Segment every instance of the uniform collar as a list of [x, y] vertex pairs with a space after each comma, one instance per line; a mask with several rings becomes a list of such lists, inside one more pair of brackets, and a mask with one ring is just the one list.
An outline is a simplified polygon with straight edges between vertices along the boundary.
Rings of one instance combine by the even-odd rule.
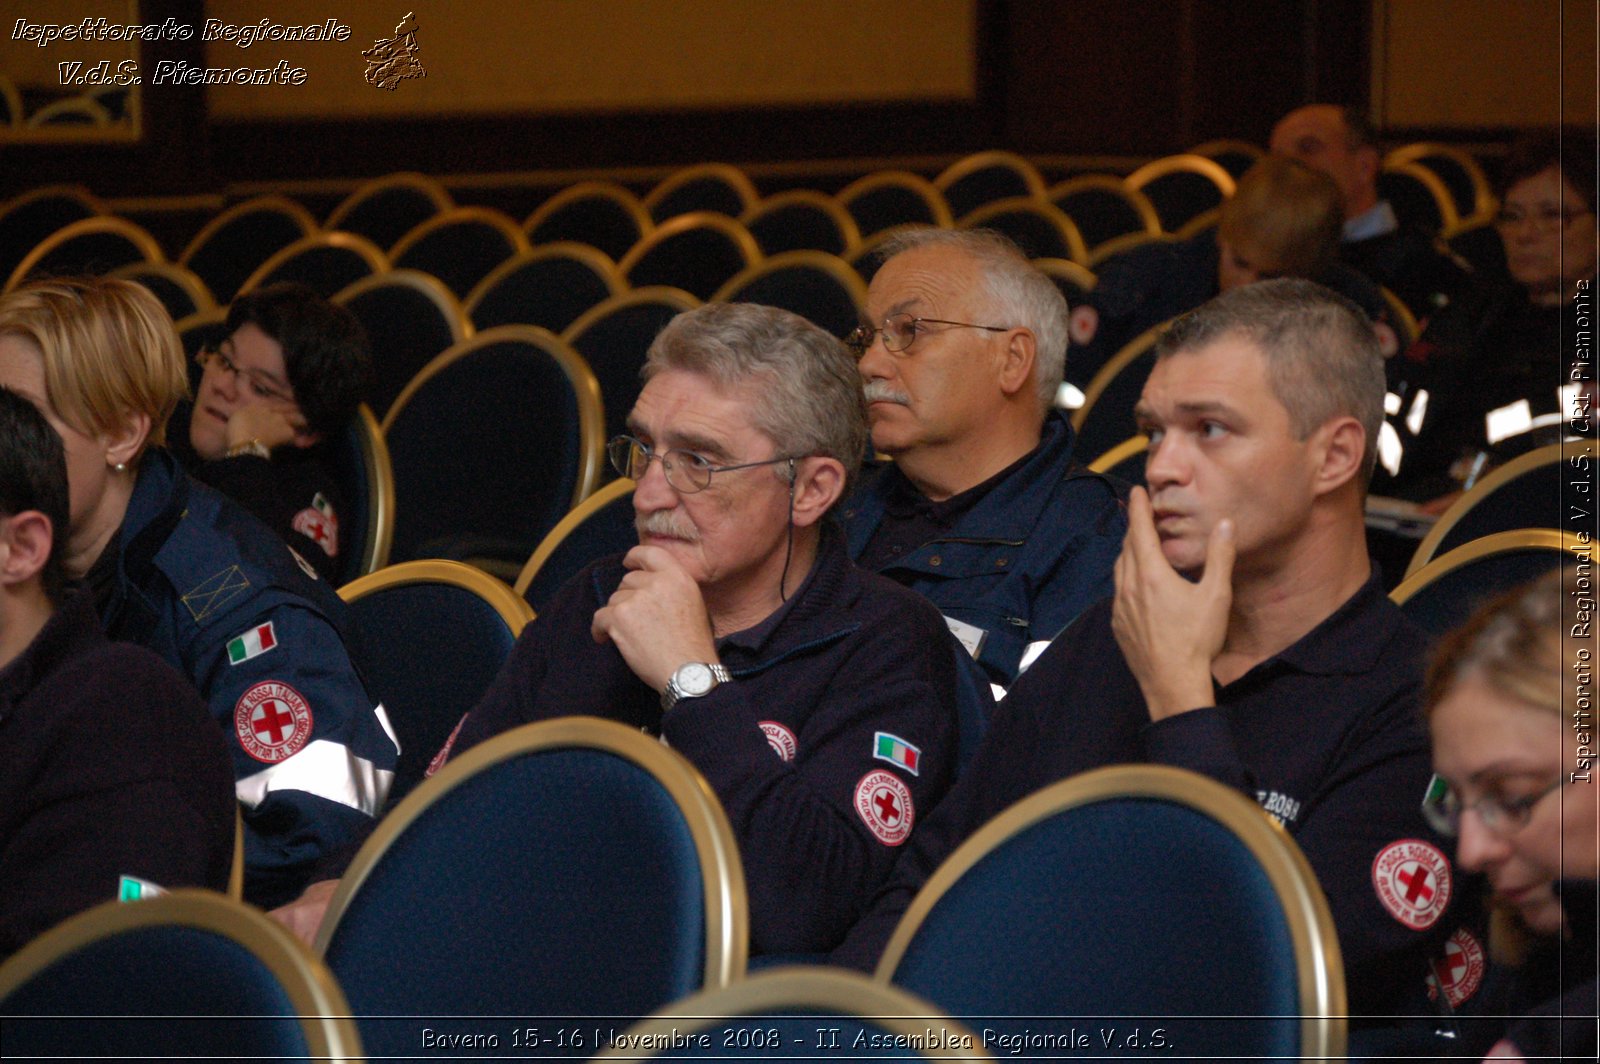
[[1396, 231], [1399, 227], [1397, 218], [1391, 205], [1388, 200], [1379, 200], [1374, 206], [1353, 218], [1346, 220], [1343, 224], [1341, 238], [1342, 242], [1351, 243], [1383, 236]]
[[1286, 668], [1305, 674], [1330, 676], [1367, 674], [1375, 669], [1381, 656], [1398, 635], [1410, 634], [1414, 629], [1399, 608], [1389, 601], [1383, 590], [1376, 566], [1366, 582], [1329, 616], [1293, 644], [1253, 668], [1235, 683], [1243, 682], [1260, 673]]

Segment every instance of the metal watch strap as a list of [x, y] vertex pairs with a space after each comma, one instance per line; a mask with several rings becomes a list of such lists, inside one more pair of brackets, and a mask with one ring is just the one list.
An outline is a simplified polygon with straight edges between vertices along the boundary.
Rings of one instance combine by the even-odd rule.
[[660, 700], [664, 712], [670, 711], [679, 701], [685, 698], [701, 697], [720, 684], [730, 682], [732, 678], [727, 668], [723, 664], [701, 663], [684, 663], [687, 664], [704, 664], [715, 682], [704, 692], [691, 693], [680, 690], [677, 685], [677, 673], [685, 666], [681, 666], [669, 678]]

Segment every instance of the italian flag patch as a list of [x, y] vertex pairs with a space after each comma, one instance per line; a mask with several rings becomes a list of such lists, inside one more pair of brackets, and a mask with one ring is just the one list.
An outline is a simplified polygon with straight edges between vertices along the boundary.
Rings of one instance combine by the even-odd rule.
[[228, 642], [227, 649], [230, 664], [235, 666], [259, 656], [273, 649], [277, 644], [272, 622], [270, 621], [244, 633]]
[[873, 757], [883, 760], [903, 769], [916, 777], [919, 773], [920, 749], [889, 733], [875, 732]]

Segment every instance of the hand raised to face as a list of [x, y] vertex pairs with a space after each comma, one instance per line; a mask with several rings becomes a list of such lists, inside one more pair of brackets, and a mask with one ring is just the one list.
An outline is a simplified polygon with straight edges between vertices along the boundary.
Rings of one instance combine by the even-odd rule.
[[643, 545], [631, 549], [623, 560], [629, 571], [608, 601], [594, 615], [590, 632], [597, 643], [613, 642], [632, 671], [651, 688], [662, 692], [675, 669], [688, 662], [718, 663], [710, 619], [700, 589], [683, 565], [667, 549]]

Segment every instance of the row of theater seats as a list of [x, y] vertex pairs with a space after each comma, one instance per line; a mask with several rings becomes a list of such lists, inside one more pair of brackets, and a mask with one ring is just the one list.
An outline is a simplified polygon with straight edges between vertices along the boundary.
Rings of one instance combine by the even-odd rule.
[[[630, 727], [569, 717], [511, 731], [459, 757], [390, 812], [346, 874], [311, 951], [238, 901], [198, 891], [93, 909], [47, 933], [0, 967], [0, 1001], [10, 1053], [67, 1056], [410, 1058], [450, 1049], [532, 1056], [768, 1059], [789, 1054], [984, 1059], [1059, 1055], [1020, 1040], [1049, 1031], [1056, 1049], [1087, 1047], [1070, 1032], [1097, 1017], [1160, 1016], [1187, 1059], [1249, 1054], [1317, 1059], [1344, 1051], [1344, 980], [1328, 907], [1296, 845], [1249, 800], [1203, 777], [1158, 766], [1119, 766], [1060, 783], [1003, 812], [939, 870], [902, 923], [873, 978], [811, 967], [747, 974], [748, 921], [744, 871], [726, 815], [699, 773], [681, 756]], [[1174, 955], [1185, 957], [1182, 978], [1160, 976]], [[858, 1032], [920, 1037], [921, 1042], [855, 1038]], [[996, 905], [1014, 917], [995, 926]], [[1121, 1037], [1114, 1049], [1144, 1048]]]
[[[710, 214], [740, 225], [725, 227], [722, 254], [740, 260], [714, 277], [670, 281], [707, 299], [716, 286], [758, 258], [795, 250], [825, 251], [855, 263], [868, 255], [885, 231], [904, 224], [984, 225], [1008, 231], [1033, 257], [1070, 260], [1088, 268], [1140, 238], [1184, 235], [1204, 225], [1260, 150], [1242, 142], [1214, 142], [1190, 152], [1158, 159], [1123, 177], [1104, 173], [1079, 174], [1049, 187], [1032, 162], [1005, 151], [978, 152], [951, 165], [931, 180], [899, 169], [869, 173], [834, 194], [795, 188], [762, 197], [745, 173], [727, 164], [704, 164], [677, 171], [641, 197], [614, 181], [581, 181], [551, 195], [520, 224], [490, 208], [459, 207], [439, 182], [419, 174], [397, 174], [364, 183], [331, 211], [322, 227], [296, 200], [270, 196], [233, 206], [211, 218], [176, 257], [219, 303], [272, 275], [285, 261], [313, 255], [316, 244], [290, 245], [328, 233], [363, 239], [339, 241], [343, 254], [320, 250], [321, 266], [297, 268], [322, 275], [330, 292], [387, 264], [431, 271], [469, 305], [476, 287], [491, 271], [532, 247], [561, 243], [584, 244], [605, 255], [629, 284], [657, 283], [647, 262], [690, 225], [681, 216]], [[22, 256], [33, 254], [29, 269], [57, 272], [96, 259], [105, 268], [140, 260], [165, 261], [154, 240], [132, 223], [89, 244], [90, 231], [74, 231], [41, 249], [39, 245], [71, 222], [90, 222], [105, 211], [84, 193], [54, 187], [25, 194], [0, 209], [0, 243], [14, 259], [0, 258], [0, 273], [14, 284]], [[1394, 150], [1385, 162], [1381, 190], [1406, 220], [1432, 232], [1477, 233], [1496, 206], [1481, 169], [1471, 156], [1449, 146], [1423, 143]]]
[[[1180, 1046], [1184, 1057], [1341, 1058], [1347, 1044], [1345, 977], [1327, 902], [1297, 845], [1253, 802], [1212, 780], [1163, 766], [1113, 766], [1061, 781], [1021, 801], [984, 826], [931, 876], [892, 937], [872, 978], [800, 966], [748, 975], [748, 914], [743, 867], [724, 811], [693, 765], [657, 741], [613, 722], [571, 717], [516, 729], [464, 753], [393, 806], [345, 875], [311, 952], [239, 901], [199, 892], [90, 910], [43, 936], [0, 967], [0, 1015], [8, 1016], [7, 1050], [75, 1055], [396, 1057], [460, 1047], [576, 1057], [769, 1058], [779, 1050], [964, 1059], [1058, 1056], [1122, 1026], [1125, 1037], [1093, 1047], [1118, 1057]], [[532, 613], [508, 588], [465, 566], [425, 562], [388, 568], [345, 588], [368, 642], [387, 648], [373, 679], [404, 743], [431, 752], [407, 710], [470, 707]], [[1505, 522], [1545, 512], [1550, 478], [1595, 457], [1593, 441], [1575, 441], [1507, 465], [1446, 514], [1424, 552], [1468, 540], [1416, 569], [1390, 597], [1434, 634], [1458, 625], [1485, 595], [1588, 555], [1576, 537], [1550, 528], [1498, 531]], [[1128, 1039], [1126, 1017], [1161, 1017], [1159, 1029]], [[144, 1016], [191, 1017], [150, 1025]]]

